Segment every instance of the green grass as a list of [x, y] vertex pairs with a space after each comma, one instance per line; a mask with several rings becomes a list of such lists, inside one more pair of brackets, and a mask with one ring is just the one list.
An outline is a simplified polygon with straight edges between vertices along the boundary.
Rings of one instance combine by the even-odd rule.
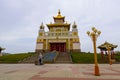
[[0, 63], [17, 63], [19, 61], [24, 59], [25, 58], [29, 56], [31, 56], [35, 53], [20, 53], [16, 54], [12, 54], [1, 56], [0, 57]]
[[117, 62], [120, 62], [120, 55], [115, 55], [115, 58]]
[[[86, 64], [90, 63], [94, 63], [94, 54], [92, 53], [78, 52], [74, 52], [72, 53], [71, 54], [71, 55], [73, 63], [85, 63], [83, 64], [87, 63]], [[2, 56], [0, 56], [0, 63], [18, 63], [18, 61], [22, 60], [30, 56], [34, 55], [34, 52], [30, 52], [32, 53], [24, 53], [10, 54]], [[101, 55], [99, 54], [97, 54], [98, 62], [99, 63], [109, 63], [108, 59], [105, 60], [107, 61], [105, 61], [101, 59]], [[115, 60], [118, 62], [120, 62], [120, 54], [116, 55], [115, 56]]]
[[95, 55], [88, 53], [89, 54], [83, 53], [73, 53], [71, 54], [72, 60], [74, 63], [93, 63], [94, 62], [94, 58], [92, 57]]
[[[72, 61], [75, 63], [94, 63], [94, 54], [92, 53], [78, 52], [74, 53], [76, 52], [72, 53], [71, 52]], [[105, 63], [107, 62], [103, 62], [101, 59], [101, 55], [99, 54], [97, 54], [97, 58], [99, 63]]]

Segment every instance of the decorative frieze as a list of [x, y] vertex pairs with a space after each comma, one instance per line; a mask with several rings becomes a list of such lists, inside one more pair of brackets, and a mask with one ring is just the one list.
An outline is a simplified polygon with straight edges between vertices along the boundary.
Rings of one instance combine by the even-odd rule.
[[66, 42], [66, 40], [54, 39], [56, 40], [48, 40], [48, 42], [53, 42], [51, 43], [56, 42], [60, 42], [58, 43], [62, 42]]

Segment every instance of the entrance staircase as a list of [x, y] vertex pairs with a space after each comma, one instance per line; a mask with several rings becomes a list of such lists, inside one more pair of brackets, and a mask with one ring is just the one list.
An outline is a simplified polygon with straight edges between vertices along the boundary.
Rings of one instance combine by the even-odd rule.
[[[57, 57], [52, 63], [72, 63], [72, 60], [70, 54], [66, 52], [60, 52]], [[23, 60], [19, 61], [19, 63], [36, 63], [34, 62], [38, 60], [38, 54], [34, 54], [33, 56], [28, 57]], [[45, 55], [44, 54], [44, 56], [45, 56]], [[49, 58], [48, 57], [48, 59], [49, 59]], [[46, 61], [45, 60], [45, 62], [46, 62]]]
[[55, 63], [72, 63], [72, 60], [70, 54], [66, 52], [60, 52], [57, 58]]
[[55, 62], [57, 57], [59, 53], [57, 51], [53, 51], [51, 52], [50, 52], [44, 55], [43, 58], [43, 62], [48, 63], [54, 63]]

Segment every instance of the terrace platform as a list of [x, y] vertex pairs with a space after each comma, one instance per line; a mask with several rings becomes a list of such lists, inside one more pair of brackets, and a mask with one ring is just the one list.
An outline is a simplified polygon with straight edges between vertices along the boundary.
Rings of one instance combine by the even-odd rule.
[[33, 64], [0, 64], [0, 80], [120, 80], [120, 65], [118, 64], [108, 65], [110, 64], [99, 64], [100, 72], [101, 75], [99, 76], [94, 76], [94, 64], [45, 64], [41, 66], [42, 65], [37, 65], [37, 66]]

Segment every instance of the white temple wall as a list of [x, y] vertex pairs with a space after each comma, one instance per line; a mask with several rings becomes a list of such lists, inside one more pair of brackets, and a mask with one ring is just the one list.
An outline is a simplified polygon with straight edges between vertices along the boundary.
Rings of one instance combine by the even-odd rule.
[[80, 49], [80, 43], [73, 43], [73, 49]]
[[36, 48], [37, 49], [43, 49], [43, 43], [37, 43]]

